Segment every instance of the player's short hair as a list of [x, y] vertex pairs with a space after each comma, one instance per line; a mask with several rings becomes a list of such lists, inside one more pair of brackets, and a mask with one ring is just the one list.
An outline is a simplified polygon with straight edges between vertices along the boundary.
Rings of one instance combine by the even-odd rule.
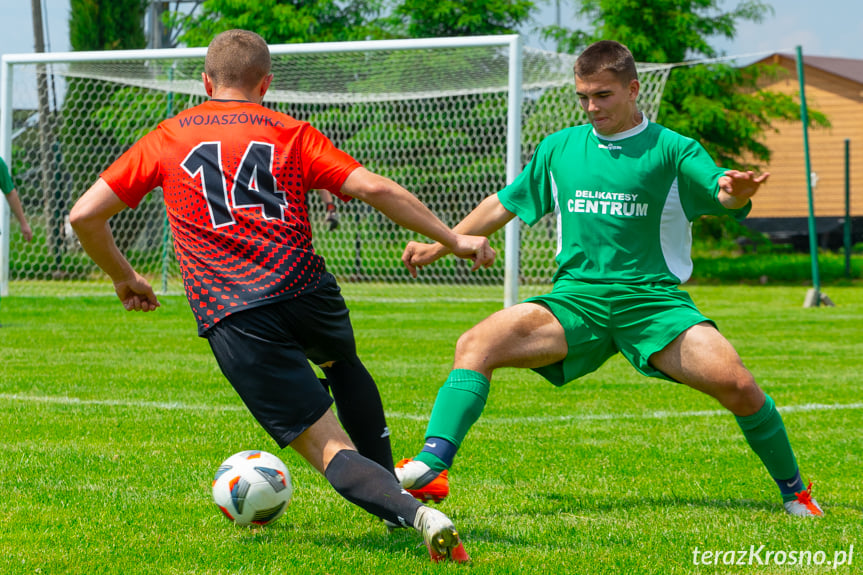
[[252, 88], [271, 72], [271, 59], [267, 42], [259, 35], [248, 30], [233, 29], [218, 34], [210, 43], [206, 54], [204, 71], [210, 78], [214, 85], [221, 87]]
[[618, 42], [610, 40], [602, 40], [588, 46], [578, 57], [574, 66], [575, 75], [582, 78], [586, 78], [605, 71], [613, 73], [620, 82], [625, 85], [638, 78], [634, 57], [626, 46]]

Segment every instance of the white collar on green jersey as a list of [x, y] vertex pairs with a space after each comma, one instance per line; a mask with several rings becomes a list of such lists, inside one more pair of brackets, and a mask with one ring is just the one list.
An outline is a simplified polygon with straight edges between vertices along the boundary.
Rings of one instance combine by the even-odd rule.
[[595, 136], [605, 141], [619, 141], [636, 135], [642, 132], [647, 128], [649, 121], [645, 113], [641, 112], [642, 116], [642, 120], [640, 124], [626, 131], [607, 136], [598, 133], [594, 127], [593, 132]]

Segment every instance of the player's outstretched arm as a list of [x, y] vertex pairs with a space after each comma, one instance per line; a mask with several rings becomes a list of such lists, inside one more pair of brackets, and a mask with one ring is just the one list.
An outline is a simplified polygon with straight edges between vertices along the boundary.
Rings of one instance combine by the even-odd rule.
[[[484, 236], [488, 237], [516, 216], [504, 208], [498, 198], [496, 193], [486, 198], [457, 225], [452, 230], [457, 233]], [[404, 264], [411, 272], [412, 276], [416, 277], [416, 269], [432, 263], [450, 252], [446, 247], [439, 243], [429, 244], [414, 242], [408, 242], [402, 257]]]
[[108, 222], [111, 217], [127, 207], [101, 177], [75, 204], [70, 213], [70, 222], [83, 248], [99, 267], [111, 277], [117, 294], [126, 309], [130, 311], [151, 311], [159, 307], [159, 303], [149, 283], [133, 269], [129, 262], [117, 247]]
[[17, 189], [12, 189], [6, 196], [7, 201], [20, 226], [22, 235], [27, 242], [31, 241], [33, 236], [31, 228], [24, 213]]
[[[442, 222], [421, 202], [403, 187], [391, 180], [361, 167], [353, 171], [343, 184], [341, 191], [370, 205], [401, 226], [424, 235], [429, 238], [435, 240], [456, 256], [474, 261], [473, 270], [493, 265], [496, 254], [490, 246], [486, 237], [458, 233], [451, 230]], [[415, 277], [417, 271], [408, 264], [408, 268]]]
[[729, 209], [738, 209], [743, 207], [759, 189], [760, 185], [766, 181], [770, 174], [766, 173], [758, 175], [751, 171], [727, 170], [724, 175], [719, 178], [719, 185], [720, 189], [718, 199], [723, 206]]

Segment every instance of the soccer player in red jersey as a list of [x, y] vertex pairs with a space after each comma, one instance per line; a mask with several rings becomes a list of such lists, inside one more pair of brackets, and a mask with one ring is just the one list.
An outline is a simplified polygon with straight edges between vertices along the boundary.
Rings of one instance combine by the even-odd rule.
[[[187, 296], [202, 336], [207, 339], [222, 371], [255, 417], [281, 447], [291, 446], [322, 474], [343, 497], [393, 524], [414, 527], [422, 534], [433, 559], [467, 560], [467, 556], [451, 521], [443, 513], [422, 505], [401, 489], [395, 477], [386, 424], [377, 386], [358, 358], [351, 323], [337, 283], [313, 248], [305, 197], [310, 190], [324, 189], [346, 201], [355, 197], [380, 211], [398, 224], [440, 242], [457, 255], [475, 262], [473, 268], [492, 265], [495, 255], [484, 237], [455, 234], [413, 195], [392, 180], [368, 171], [309, 124], [260, 105], [272, 80], [269, 49], [260, 35], [233, 29], [214, 38], [207, 51], [203, 81], [210, 100], [161, 123], [110, 166], [76, 204], [69, 216], [83, 248], [113, 281], [117, 295], [127, 310], [154, 311], [160, 304], [147, 280], [134, 270], [115, 243], [107, 220], [125, 208], [135, 208], [149, 191], [161, 186]], [[328, 395], [308, 361], [321, 365], [334, 396]], [[344, 430], [330, 408], [334, 398]]]

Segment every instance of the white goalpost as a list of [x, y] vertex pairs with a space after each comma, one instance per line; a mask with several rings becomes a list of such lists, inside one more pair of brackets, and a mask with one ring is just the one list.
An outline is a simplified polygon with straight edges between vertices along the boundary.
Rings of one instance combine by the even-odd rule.
[[[274, 80], [264, 104], [311, 123], [366, 166], [403, 184], [451, 226], [456, 224], [476, 203], [515, 179], [544, 135], [585, 121], [574, 93], [572, 68], [576, 57], [523, 47], [519, 35], [280, 45], [271, 46]], [[76, 200], [111, 162], [160, 121], [207, 99], [200, 79], [206, 48], [4, 55], [0, 67], [0, 154], [9, 166], [35, 235], [31, 243], [24, 242], [16, 226], [11, 226], [7, 204], [0, 200], [0, 295], [47, 294], [78, 295], [105, 293], [108, 278], [83, 254], [65, 220]], [[324, 224], [324, 204], [312, 193], [309, 202], [316, 250], [325, 257], [329, 269], [342, 281], [407, 282], [412, 281], [398, 260], [405, 243], [417, 235], [402, 230], [358, 201], [339, 206], [341, 225], [329, 232]], [[529, 229], [512, 220], [501, 237], [491, 237], [505, 265], [471, 273], [467, 264], [449, 257], [424, 270], [419, 281], [446, 284], [502, 285], [505, 306], [518, 302], [519, 285], [551, 282], [556, 248], [555, 221], [550, 217]], [[182, 292], [159, 189], [134, 210], [126, 210], [110, 221], [119, 246], [162, 294]], [[655, 120], [670, 66], [639, 65], [642, 83], [641, 110]]]

